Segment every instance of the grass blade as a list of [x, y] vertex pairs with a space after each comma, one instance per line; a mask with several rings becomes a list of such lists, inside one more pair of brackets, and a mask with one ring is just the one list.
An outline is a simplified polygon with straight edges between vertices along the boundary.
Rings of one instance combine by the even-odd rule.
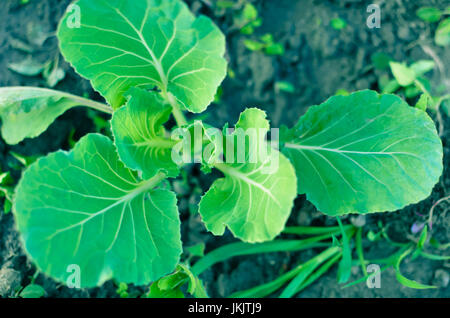
[[400, 271], [400, 266], [403, 259], [410, 254], [413, 250], [414, 249], [410, 248], [400, 255], [397, 260], [395, 265], [396, 277], [399, 283], [407, 287], [417, 289], [428, 289], [437, 288], [436, 286], [426, 285], [413, 280], [411, 280], [402, 275]]
[[[312, 235], [331, 234], [335, 234], [340, 233], [340, 229], [341, 230], [339, 226], [331, 227], [318, 227], [300, 226], [297, 226], [293, 227], [286, 227], [284, 231], [282, 232], [285, 234], [306, 235]], [[345, 231], [346, 231], [353, 227], [353, 225], [345, 225], [344, 227]]]
[[315, 247], [328, 247], [329, 244], [318, 243], [331, 237], [331, 236], [327, 234], [302, 240], [277, 240], [269, 242], [253, 244], [241, 242], [232, 243], [218, 248], [210, 252], [198, 261], [192, 267], [192, 271], [195, 275], [199, 275], [205, 270], [215, 264], [236, 256], [250, 255], [254, 254], [278, 252], [285, 252], [298, 251]]
[[356, 245], [356, 249], [359, 261], [364, 275], [367, 275], [366, 266], [366, 262], [364, 258], [362, 242], [362, 229], [361, 227], [357, 229], [355, 241]]
[[338, 273], [338, 283], [345, 283], [349, 280], [351, 273], [352, 258], [351, 254], [351, 250], [349, 242], [350, 240], [346, 233], [341, 221], [339, 217], [336, 217], [337, 220], [342, 233], [342, 249], [343, 255], [341, 260], [339, 264]]
[[450, 260], [450, 256], [438, 255], [427, 253], [421, 251], [419, 255], [425, 258], [432, 260], [441, 261]]
[[340, 251], [340, 247], [331, 247], [326, 250], [305, 263], [303, 265], [301, 269], [297, 275], [288, 285], [283, 291], [280, 296], [280, 298], [289, 298], [295, 295], [296, 292], [300, 287], [306, 280], [314, 270], [331, 257]]
[[297, 294], [313, 283], [325, 273], [342, 257], [342, 253], [340, 251], [338, 254], [333, 257], [324, 264], [316, 271], [311, 275], [308, 278], [299, 288], [295, 293], [296, 294]]

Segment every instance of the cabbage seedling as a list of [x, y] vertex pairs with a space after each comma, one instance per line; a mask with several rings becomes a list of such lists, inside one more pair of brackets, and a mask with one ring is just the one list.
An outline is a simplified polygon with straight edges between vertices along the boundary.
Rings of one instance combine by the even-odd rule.
[[[125, 283], [147, 284], [173, 272], [179, 262], [182, 247], [176, 195], [165, 181], [178, 176], [182, 166], [174, 160], [173, 152], [180, 140], [172, 137], [165, 124], [173, 115], [180, 130], [200, 131], [195, 140], [209, 149], [211, 156], [198, 160], [205, 172], [218, 168], [224, 176], [214, 182], [199, 204], [199, 212], [207, 229], [215, 235], [222, 235], [227, 227], [241, 241], [253, 243], [273, 240], [284, 228], [297, 195], [304, 194], [323, 213], [334, 216], [355, 213], [394, 211], [427, 198], [442, 173], [442, 145], [433, 122], [424, 111], [411, 107], [398, 97], [367, 90], [344, 96], [335, 96], [320, 105], [311, 107], [293, 128], [281, 129], [281, 149], [268, 151], [269, 156], [249, 160], [254, 153], [269, 150], [271, 142], [263, 138], [271, 127], [265, 113], [255, 108], [243, 111], [233, 131], [224, 128], [225, 135], [218, 138], [211, 133], [211, 126], [199, 121], [193, 124], [185, 119], [184, 112], [201, 113], [209, 106], [226, 74], [225, 36], [209, 18], [192, 14], [184, 2], [177, 0], [77, 0], [61, 20], [57, 33], [62, 54], [80, 75], [90, 80], [94, 89], [105, 98], [107, 105], [66, 93], [41, 88], [11, 87], [0, 89], [0, 112], [3, 138], [11, 144], [39, 135], [61, 114], [74, 106], [86, 106], [112, 115], [111, 126], [114, 140], [100, 134], [90, 134], [82, 138], [70, 152], [58, 151], [39, 159], [25, 170], [14, 195], [13, 212], [26, 252], [41, 271], [57, 280], [65, 282], [69, 275], [68, 266], [76, 264], [80, 270], [81, 287], [97, 286], [110, 279]], [[241, 149], [231, 148], [221, 152], [218, 141], [225, 143], [238, 138], [238, 129], [258, 129], [258, 138]], [[214, 155], [236, 158], [234, 151], [243, 153], [243, 162], [210, 160]], [[81, 18], [79, 25], [74, 22], [73, 7], [78, 6]], [[264, 172], [275, 160], [278, 165], [269, 173]], [[336, 247], [327, 256], [335, 257]]]

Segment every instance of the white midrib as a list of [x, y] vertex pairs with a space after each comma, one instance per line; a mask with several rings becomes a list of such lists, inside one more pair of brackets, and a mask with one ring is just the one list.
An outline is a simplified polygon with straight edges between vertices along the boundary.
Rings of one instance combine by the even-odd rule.
[[[121, 11], [116, 8], [113, 9], [126, 21], [139, 37], [140, 41], [144, 46], [149, 53], [153, 63], [152, 63], [160, 77], [161, 81], [161, 85], [162, 95], [169, 103], [173, 109], [173, 114], [177, 122], [181, 127], [187, 124], [177, 103], [173, 97], [172, 94], [168, 93], [168, 75], [165, 74], [162, 64], [162, 59], [165, 55], [175, 36], [176, 32], [175, 29], [173, 36], [168, 42], [160, 58], [158, 59], [152, 49], [148, 45], [143, 35], [142, 30], [145, 24], [147, 17], [148, 12], [147, 10], [141, 25], [141, 30], [138, 30], [133, 24]], [[171, 70], [180, 60], [176, 61], [169, 70], [168, 73], [169, 74]]]
[[[165, 73], [161, 62], [156, 56], [153, 51], [148, 45], [141, 31], [137, 29], [134, 25], [119, 9], [115, 8], [114, 8], [117, 13], [126, 21], [135, 32], [138, 36], [141, 42], [149, 53], [153, 61], [153, 64], [161, 79], [162, 89], [163, 91], [167, 91], [168, 81], [168, 79]], [[145, 23], [146, 16], [145, 18], [144, 16], [144, 20], [143, 22]]]
[[130, 146], [141, 147], [161, 148], [166, 149], [170, 149], [179, 142], [172, 140], [168, 140], [161, 138], [154, 138], [156, 139], [147, 140], [142, 142], [132, 143], [129, 144]]
[[152, 189], [162, 181], [167, 176], [163, 173], [159, 173], [152, 178], [141, 183], [140, 186], [130, 192], [115, 202], [111, 204], [99, 211], [92, 214], [88, 217], [81, 221], [77, 223], [56, 231], [50, 236], [48, 238], [49, 240], [53, 239], [57, 235], [77, 227], [82, 226], [86, 223], [98, 216], [103, 214], [117, 206], [120, 206], [121, 204], [125, 204], [141, 194], [148, 191]]
[[348, 153], [366, 155], [390, 155], [397, 154], [414, 155], [414, 154], [406, 152], [382, 152], [378, 151], [372, 152], [357, 151], [349, 150], [345, 150], [330, 148], [326, 148], [317, 146], [313, 146], [303, 145], [299, 144], [285, 143], [285, 147], [287, 148], [303, 150], [312, 150], [332, 152], [339, 153]]
[[265, 193], [275, 202], [276, 202], [278, 206], [281, 206], [279, 201], [274, 197], [270, 190], [265, 187], [264, 186], [264, 185], [257, 182], [249, 178], [244, 174], [235, 169], [234, 169], [223, 164], [216, 164], [215, 167], [225, 173], [231, 176], [242, 180], [247, 183], [252, 185], [263, 191]]

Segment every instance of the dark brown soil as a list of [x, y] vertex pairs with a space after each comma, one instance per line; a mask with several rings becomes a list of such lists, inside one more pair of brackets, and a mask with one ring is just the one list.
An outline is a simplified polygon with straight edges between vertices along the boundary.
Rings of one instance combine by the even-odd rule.
[[[210, 106], [207, 118], [216, 126], [236, 121], [240, 112], [246, 107], [257, 106], [267, 111], [274, 127], [284, 124], [292, 126], [309, 106], [320, 103], [340, 89], [351, 91], [370, 88], [377, 89], [378, 72], [368, 69], [371, 54], [378, 51], [387, 53], [397, 60], [410, 62], [430, 57], [419, 44], [427, 45], [444, 63], [444, 72], [434, 71], [430, 74], [434, 85], [444, 84], [450, 91], [450, 51], [434, 46], [430, 38], [434, 28], [420, 21], [415, 14], [416, 9], [424, 5], [445, 8], [446, 1], [429, 0], [409, 1], [384, 1], [382, 5], [382, 24], [380, 29], [368, 29], [365, 23], [368, 14], [365, 9], [369, 3], [351, 0], [331, 1], [287, 0], [254, 0], [265, 21], [256, 34], [273, 33], [276, 39], [285, 45], [286, 53], [279, 58], [256, 52], [250, 52], [243, 45], [243, 37], [238, 31], [227, 34], [228, 58], [237, 78], [225, 80], [223, 87], [224, 93], [222, 104]], [[32, 0], [26, 5], [20, 5], [20, 0], [1, 0], [0, 5], [0, 86], [45, 86], [40, 77], [25, 77], [12, 72], [7, 67], [8, 63], [21, 61], [27, 55], [11, 46], [11, 39], [26, 40], [27, 24], [38, 25], [49, 31], [54, 31], [58, 21], [70, 0]], [[207, 270], [202, 276], [210, 295], [219, 297], [272, 280], [285, 270], [316, 254], [316, 250], [298, 253], [283, 253], [235, 258]], [[336, 280], [336, 267], [302, 293], [298, 297], [450, 297], [450, 286], [429, 290], [408, 289], [397, 282], [393, 271], [382, 272], [381, 289], [368, 289], [364, 283], [343, 290]], [[76, 129], [76, 137], [81, 137], [95, 128], [83, 109], [74, 109], [63, 115], [40, 137], [11, 148], [0, 140], [0, 165], [4, 171], [12, 159], [10, 150], [26, 155], [43, 155], [61, 148], [68, 148], [67, 140], [72, 128]], [[447, 195], [450, 184], [449, 167], [449, 119], [443, 115], [446, 128], [443, 138], [445, 150], [445, 173], [428, 200], [393, 213], [367, 215], [364, 230], [376, 229], [379, 220], [389, 227], [389, 235], [396, 241], [405, 242], [410, 239], [412, 224], [417, 221], [424, 221], [433, 203]], [[17, 287], [27, 285], [35, 270], [22, 251], [12, 215], [0, 213], [0, 296], [7, 297], [13, 296]], [[201, 176], [197, 167], [190, 170], [189, 189], [180, 190], [183, 242], [186, 246], [204, 242], [209, 250], [234, 240], [228, 232], [223, 238], [214, 237], [206, 232], [197, 215], [189, 212], [189, 207], [196, 203], [211, 183], [212, 176]], [[43, 286], [50, 297], [116, 297], [114, 283], [110, 282], [99, 288], [87, 290], [71, 290], [40, 274], [36, 281]], [[403, 263], [402, 271], [408, 277], [426, 284], [436, 283], [436, 276], [443, 271], [449, 273], [449, 263], [418, 259]], [[335, 220], [321, 214], [303, 197], [298, 197], [289, 223], [315, 226], [334, 225]], [[65, 63], [66, 78], [55, 88], [80, 95], [86, 93], [97, 99], [88, 82], [80, 77]], [[444, 204], [436, 209], [432, 235], [442, 243], [450, 242], [448, 207]], [[59, 52], [56, 38], [51, 37], [32, 56], [42, 63]], [[391, 250], [385, 243], [372, 243], [364, 239], [364, 252], [368, 258], [379, 258], [387, 256]], [[192, 7], [199, 12], [209, 15], [226, 31], [229, 26], [229, 17], [214, 17], [202, 0], [191, 0]], [[276, 91], [274, 83], [281, 80], [289, 81], [296, 86], [296, 93], [290, 94]], [[330, 19], [339, 16], [349, 23], [345, 30], [334, 30], [329, 24]], [[351, 280], [361, 277], [361, 270], [355, 266]], [[135, 292], [142, 293], [145, 288], [134, 288]]]

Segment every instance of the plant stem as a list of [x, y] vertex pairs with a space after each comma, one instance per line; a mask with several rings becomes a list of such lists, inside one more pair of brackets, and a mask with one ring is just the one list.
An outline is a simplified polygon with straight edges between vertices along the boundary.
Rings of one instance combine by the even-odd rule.
[[174, 104], [172, 104], [173, 114], [178, 126], [180, 127], [185, 126], [187, 125], [187, 121], [183, 113], [180, 109], [176, 103]]
[[[31, 87], [34, 89], [43, 92], [47, 93], [50, 95], [54, 95], [57, 97], [61, 96], [69, 99], [73, 101], [77, 102], [78, 106], [86, 106], [105, 113], [112, 114], [114, 110], [108, 105], [98, 102], [85, 98], [79, 96], [64, 92], [54, 90], [45, 88]], [[10, 91], [12, 90], [21, 92], [20, 91], [24, 89], [30, 88], [28, 87], [22, 87], [18, 86], [16, 87], [10, 87], [6, 88]]]
[[367, 271], [366, 270], [364, 256], [363, 252], [362, 239], [362, 227], [359, 227], [356, 234], [356, 249], [359, 260], [361, 265], [362, 271], [364, 275], [367, 275]]
[[[286, 227], [283, 231], [284, 234], [306, 235], [315, 235], [336, 233], [340, 233], [341, 229], [339, 226], [331, 227], [321, 227], [299, 226], [294, 226], [292, 227]], [[344, 228], [346, 231], [353, 227], [353, 225], [349, 224], [350, 225], [345, 225]]]
[[105, 113], [109, 114], [113, 114], [113, 110], [110, 106], [91, 100], [80, 97], [76, 97], [78, 98], [74, 98], [84, 105], [86, 106]]
[[124, 197], [122, 200], [125, 201], [132, 199], [137, 196], [154, 188], [164, 180], [167, 176], [167, 174], [163, 172], [158, 172], [156, 175], [151, 178], [147, 180], [145, 180], [139, 183], [137, 188]]
[[430, 210], [429, 214], [428, 223], [430, 227], [430, 230], [432, 230], [432, 222], [434, 209], [440, 204], [445, 201], [446, 201], [450, 200], [450, 196], [447, 196], [442, 198], [433, 204], [432, 208]]
[[172, 106], [172, 112], [178, 127], [182, 127], [187, 125], [187, 121], [177, 102], [173, 96], [169, 92], [168, 94], [167, 89], [163, 89], [162, 91], [162, 95], [165, 100]]
[[426, 88], [420, 81], [416, 79], [415, 81], [414, 79], [414, 84], [424, 93], [429, 95], [430, 97], [431, 95], [430, 93]]

